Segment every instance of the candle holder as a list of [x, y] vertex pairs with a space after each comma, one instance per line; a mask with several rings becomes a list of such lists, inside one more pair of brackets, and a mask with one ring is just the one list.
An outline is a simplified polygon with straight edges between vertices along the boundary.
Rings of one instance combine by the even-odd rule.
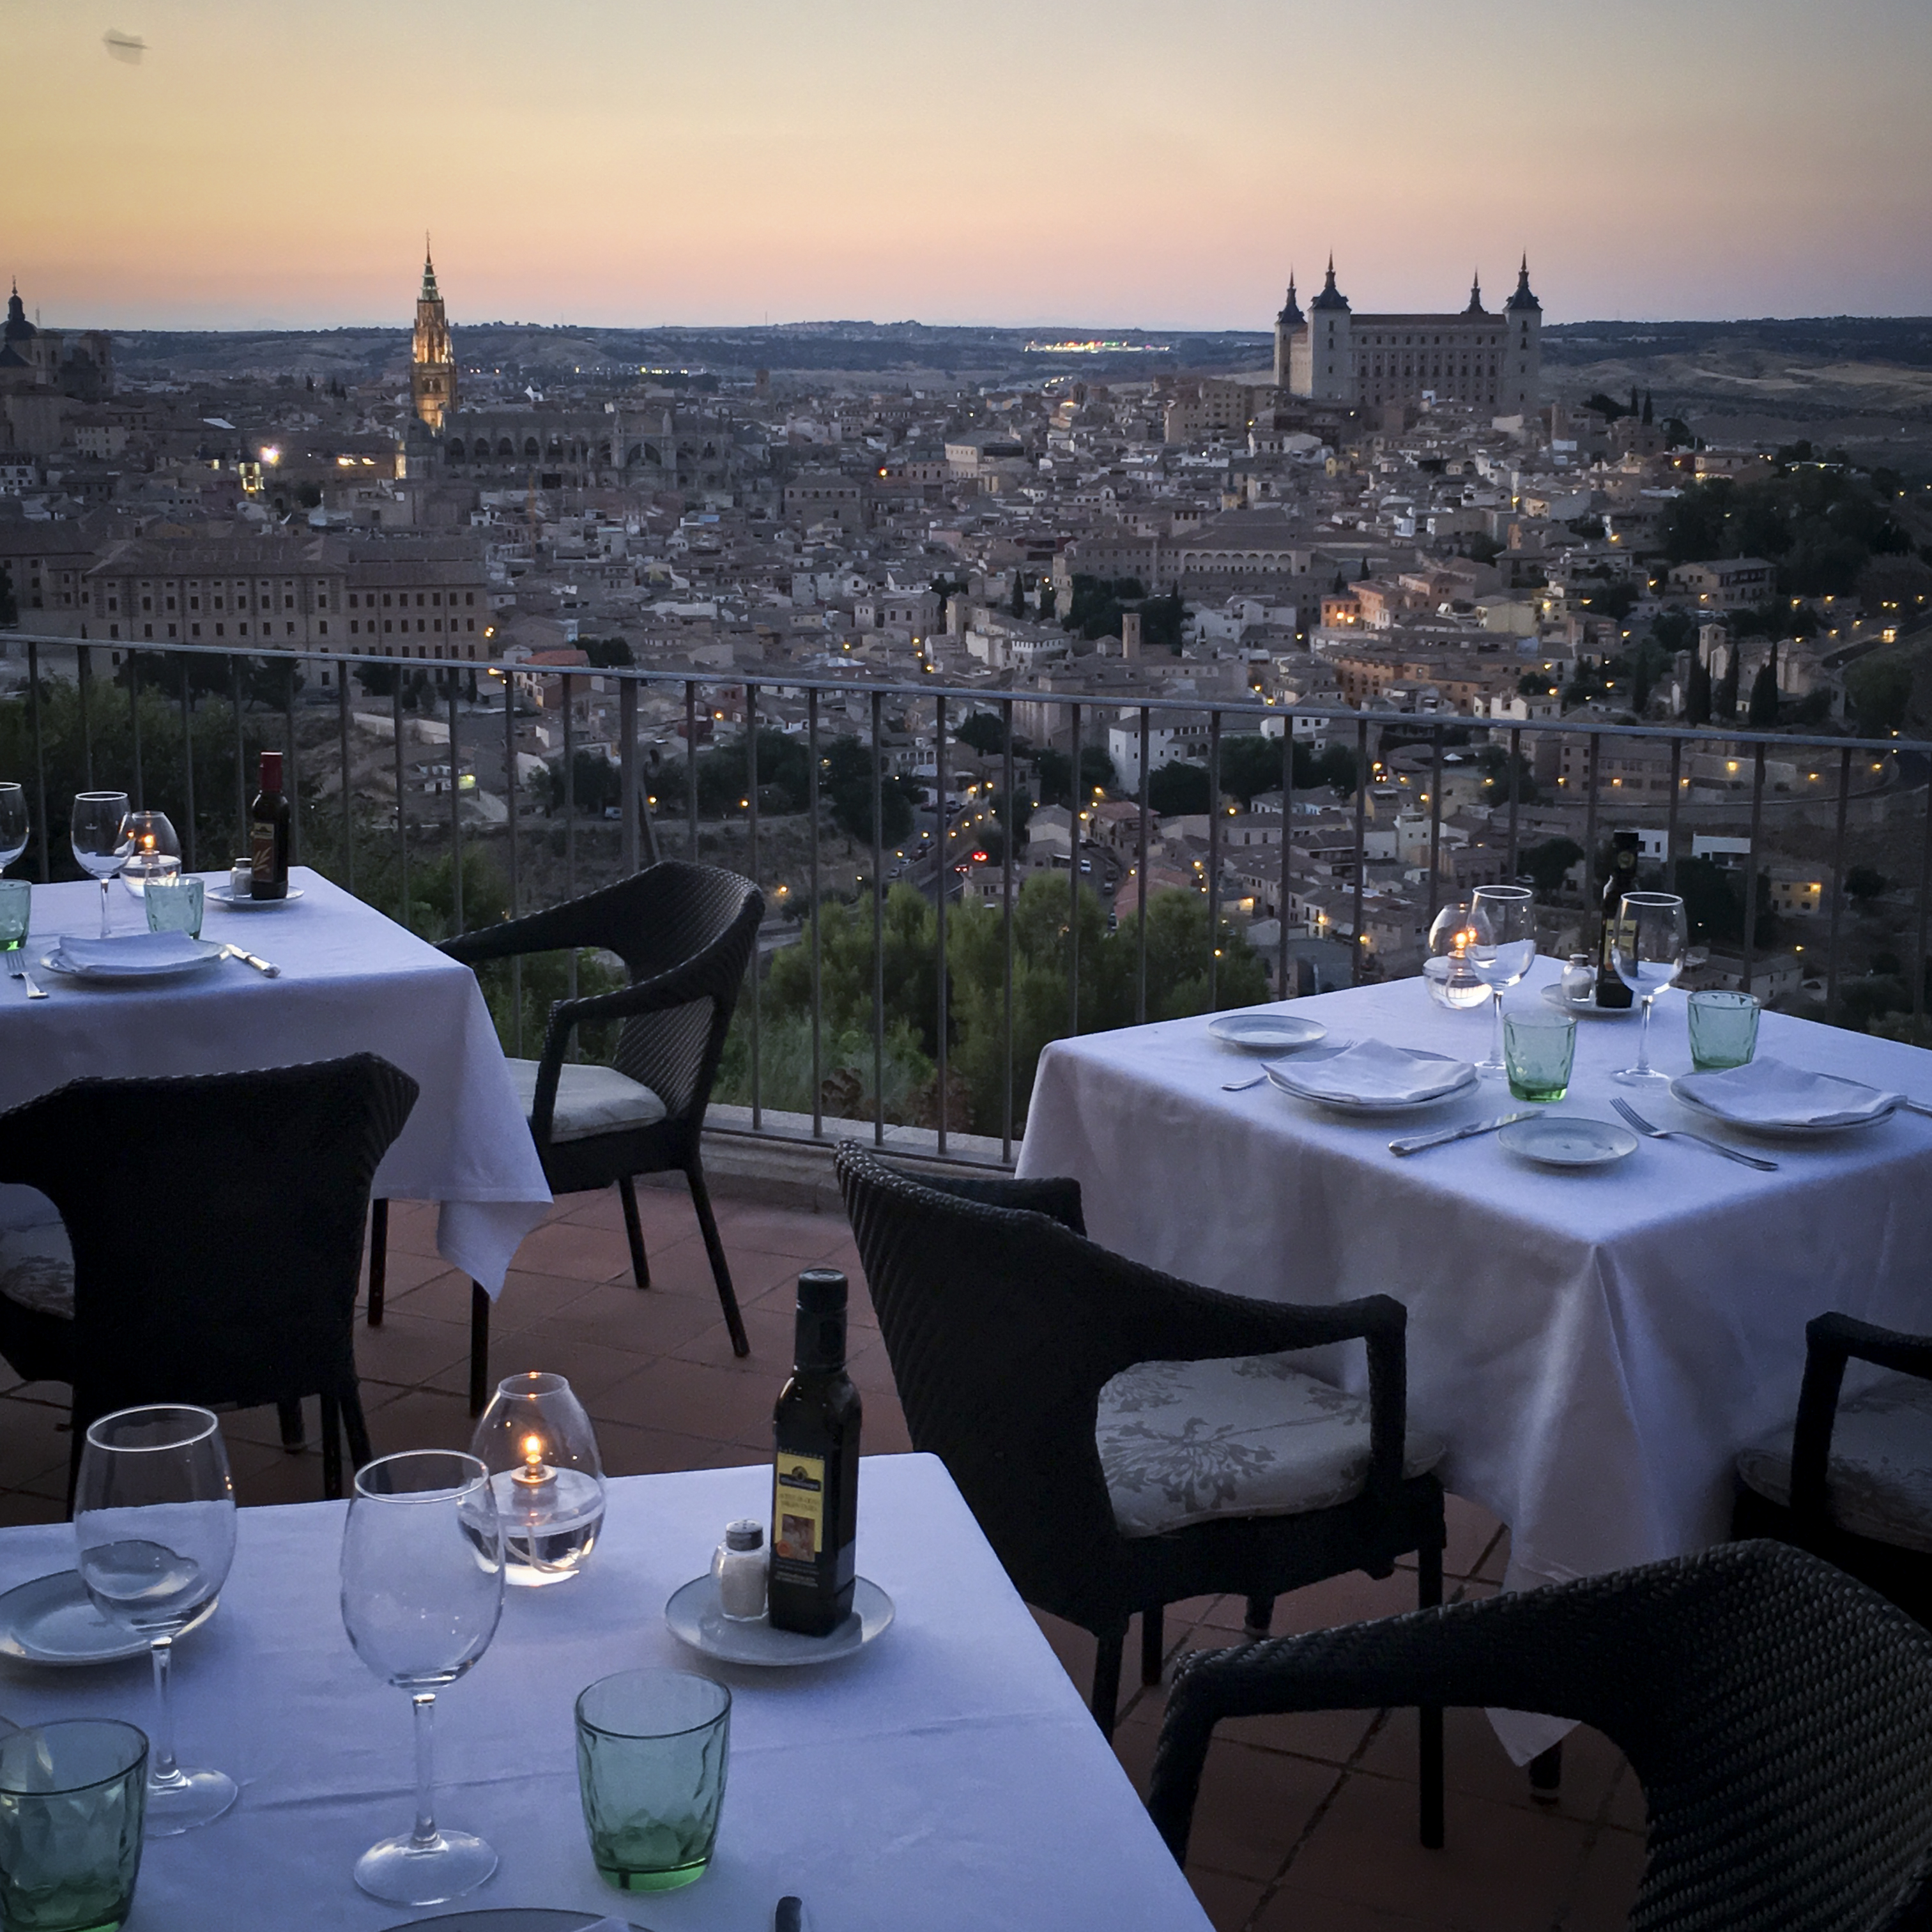
[[135, 811], [129, 812], [124, 823], [122, 835], [128, 853], [118, 874], [128, 892], [138, 898], [143, 896], [148, 875], [180, 869], [182, 848], [179, 838], [168, 817], [158, 811]]
[[1428, 939], [1430, 956], [1424, 961], [1424, 970], [1431, 998], [1438, 1004], [1454, 1010], [1472, 1010], [1488, 1004], [1492, 989], [1474, 972], [1466, 956], [1476, 938], [1470, 904], [1465, 900], [1447, 903], [1439, 910], [1430, 928]]
[[537, 1588], [566, 1580], [581, 1570], [593, 1549], [604, 1511], [605, 1486], [593, 1425], [564, 1377], [532, 1371], [503, 1378], [477, 1426], [470, 1450], [487, 1467], [504, 1533], [507, 1584]]

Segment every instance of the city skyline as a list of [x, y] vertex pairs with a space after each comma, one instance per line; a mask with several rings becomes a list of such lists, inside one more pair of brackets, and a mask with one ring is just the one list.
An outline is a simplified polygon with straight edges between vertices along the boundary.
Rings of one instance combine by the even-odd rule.
[[14, 0], [7, 22], [18, 70], [38, 77], [14, 108], [9, 142], [37, 187], [10, 211], [0, 265], [51, 326], [170, 328], [406, 326], [423, 228], [433, 231], [453, 326], [496, 319], [594, 326], [734, 326], [843, 317], [959, 324], [1267, 329], [1292, 266], [1308, 286], [1333, 248], [1344, 287], [1360, 307], [1439, 310], [1479, 272], [1501, 289], [1525, 249], [1551, 298], [1550, 320], [1932, 313], [1932, 135], [1916, 110], [1932, 67], [1924, 11], [1894, 0], [1856, 0], [1827, 14], [1783, 0], [1706, 0], [1691, 10], [1634, 0], [1613, 20], [1570, 0], [1505, 19], [1470, 8], [1387, 0], [1348, 15], [1235, 0], [1184, 20], [1150, 4], [982, 7], [964, 22], [933, 7], [832, 2], [806, 22], [766, 0], [746, 0], [727, 22], [583, 2], [559, 10], [540, 44], [501, 0], [394, 11], [359, 0], [297, 16], [209, 0], [130, 0], [110, 27], [52, 4]]

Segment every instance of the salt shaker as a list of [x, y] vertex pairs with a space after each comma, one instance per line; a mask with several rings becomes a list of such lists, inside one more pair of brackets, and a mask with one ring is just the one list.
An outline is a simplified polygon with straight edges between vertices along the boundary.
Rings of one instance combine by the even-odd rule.
[[712, 1560], [711, 1571], [717, 1582], [720, 1609], [724, 1616], [733, 1621], [754, 1622], [765, 1616], [768, 1561], [764, 1546], [764, 1526], [759, 1520], [746, 1519], [730, 1522]]
[[1590, 955], [1580, 952], [1571, 955], [1562, 974], [1561, 994], [1566, 1004], [1573, 1005], [1588, 1000], [1593, 993], [1596, 976], [1595, 967]]
[[232, 861], [230, 872], [230, 896], [236, 900], [252, 897], [253, 879], [251, 861], [245, 857]]

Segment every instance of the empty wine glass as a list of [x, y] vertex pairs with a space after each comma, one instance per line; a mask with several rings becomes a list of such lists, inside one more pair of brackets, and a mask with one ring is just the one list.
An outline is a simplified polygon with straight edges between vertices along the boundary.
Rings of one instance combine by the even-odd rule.
[[23, 853], [28, 841], [29, 824], [23, 788], [17, 783], [0, 782], [0, 873]]
[[1648, 1048], [1652, 1003], [1656, 994], [1675, 981], [1684, 967], [1688, 944], [1688, 926], [1684, 901], [1678, 895], [1642, 891], [1624, 894], [1612, 930], [1612, 962], [1620, 979], [1640, 998], [1642, 1008], [1639, 1054], [1635, 1065], [1617, 1072], [1613, 1077], [1622, 1084], [1643, 1086], [1667, 1082], [1670, 1076], [1650, 1066]]
[[1478, 977], [1494, 991], [1492, 1037], [1489, 1057], [1477, 1064], [1479, 1073], [1499, 1077], [1508, 1076], [1504, 1052], [1502, 998], [1504, 990], [1522, 979], [1534, 959], [1536, 950], [1534, 896], [1528, 888], [1502, 885], [1478, 886], [1472, 896], [1469, 924], [1474, 937], [1466, 946], [1466, 963]]
[[414, 1906], [441, 1904], [469, 1893], [495, 1870], [497, 1855], [484, 1840], [467, 1833], [439, 1829], [434, 1818], [434, 1710], [436, 1690], [465, 1675], [488, 1648], [500, 1616], [505, 1586], [502, 1528], [487, 1468], [476, 1456], [454, 1452], [418, 1450], [382, 1457], [358, 1472], [344, 1530], [340, 1569], [342, 1616], [355, 1652], [380, 1678], [410, 1692], [415, 1714], [417, 1803], [414, 1831], [378, 1842], [356, 1861], [353, 1876], [364, 1891], [388, 1903]]
[[128, 856], [128, 848], [124, 827], [128, 813], [128, 796], [125, 792], [88, 791], [74, 796], [71, 821], [71, 842], [74, 857], [82, 869], [100, 882], [101, 897], [101, 938], [109, 937], [109, 883]]
[[175, 1835], [214, 1820], [234, 1804], [238, 1787], [218, 1770], [182, 1770], [175, 1760], [170, 1678], [172, 1639], [222, 1588], [233, 1558], [236, 1511], [227, 1460], [216, 1417], [206, 1408], [160, 1404], [117, 1411], [88, 1426], [76, 1481], [74, 1517], [81, 1578], [94, 1604], [103, 1614], [149, 1640], [158, 1706], [147, 1788], [146, 1831], [149, 1836]]

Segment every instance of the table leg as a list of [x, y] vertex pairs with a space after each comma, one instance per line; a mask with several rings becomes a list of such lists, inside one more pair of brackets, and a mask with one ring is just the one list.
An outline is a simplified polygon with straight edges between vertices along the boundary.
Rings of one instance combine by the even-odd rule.
[[1532, 1798], [1540, 1803], [1553, 1804], [1558, 1802], [1561, 1790], [1562, 1747], [1560, 1741], [1531, 1760], [1528, 1768]]
[[368, 1288], [367, 1315], [368, 1325], [372, 1328], [381, 1325], [383, 1316], [386, 1274], [386, 1244], [388, 1202], [386, 1198], [376, 1198], [371, 1202], [369, 1240]]
[[472, 1281], [472, 1288], [470, 1385], [470, 1411], [472, 1416], [480, 1415], [489, 1399], [488, 1360], [490, 1300], [486, 1292]]

